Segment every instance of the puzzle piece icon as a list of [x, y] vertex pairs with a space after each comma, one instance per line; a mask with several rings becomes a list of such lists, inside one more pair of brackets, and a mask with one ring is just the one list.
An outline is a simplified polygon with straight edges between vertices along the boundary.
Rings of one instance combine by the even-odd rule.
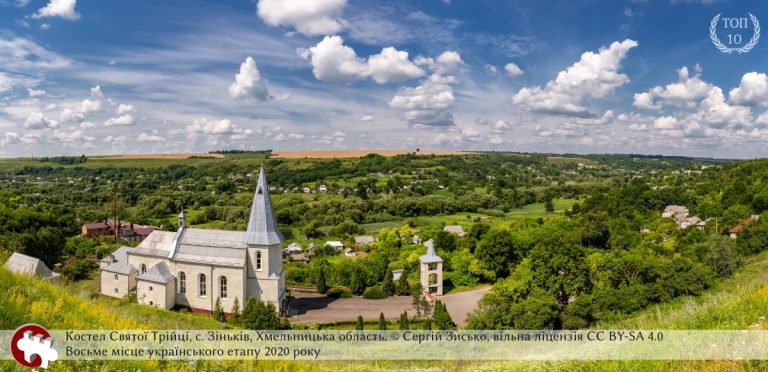
[[52, 339], [49, 337], [43, 340], [41, 335], [32, 335], [32, 331], [25, 331], [22, 338], [17, 341], [17, 347], [24, 352], [24, 357], [27, 362], [32, 363], [34, 354], [41, 359], [41, 368], [48, 368], [49, 362], [58, 360], [58, 353], [52, 346]]

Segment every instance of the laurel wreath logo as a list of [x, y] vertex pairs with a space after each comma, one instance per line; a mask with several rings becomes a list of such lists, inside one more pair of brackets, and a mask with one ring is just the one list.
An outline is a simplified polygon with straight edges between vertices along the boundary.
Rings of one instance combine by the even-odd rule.
[[717, 35], [717, 23], [720, 21], [721, 13], [713, 18], [710, 25], [710, 37], [712, 42], [718, 50], [724, 53], [729, 54], [736, 52], [740, 54], [747, 53], [755, 47], [760, 38], [760, 25], [758, 19], [752, 13], [748, 13], [753, 25], [754, 31], [753, 37], [749, 41], [749, 42], [742, 47], [734, 48], [729, 48], [720, 41]]

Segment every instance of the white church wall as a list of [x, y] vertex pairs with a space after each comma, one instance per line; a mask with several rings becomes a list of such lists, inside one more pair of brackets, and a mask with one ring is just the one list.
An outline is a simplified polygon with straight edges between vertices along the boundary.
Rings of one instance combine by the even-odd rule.
[[[118, 298], [122, 298], [132, 290], [135, 286], [137, 274], [133, 273], [129, 275], [121, 274], [117, 274], [107, 271], [100, 271], [100, 282], [101, 294]], [[117, 275], [117, 280], [114, 279]]]

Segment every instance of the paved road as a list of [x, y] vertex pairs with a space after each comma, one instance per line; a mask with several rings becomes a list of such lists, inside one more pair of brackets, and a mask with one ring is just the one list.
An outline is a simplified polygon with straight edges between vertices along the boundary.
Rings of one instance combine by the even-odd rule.
[[445, 304], [452, 319], [459, 327], [463, 327], [466, 323], [467, 315], [473, 311], [480, 300], [491, 288], [490, 286], [471, 291], [454, 294], [449, 294], [438, 298]]
[[[409, 315], [415, 314], [411, 296], [395, 296], [380, 300], [370, 300], [359, 297], [344, 299], [334, 299], [320, 294], [304, 293], [295, 293], [291, 303], [291, 307], [295, 315], [290, 318], [291, 323], [297, 324], [355, 320], [358, 315], [362, 315], [365, 320], [376, 320], [382, 312], [387, 320], [397, 321], [402, 311], [408, 311]], [[445, 303], [453, 320], [461, 327], [466, 323], [466, 315], [473, 310], [480, 299], [491, 287], [486, 287], [480, 289], [461, 293], [437, 297]]]

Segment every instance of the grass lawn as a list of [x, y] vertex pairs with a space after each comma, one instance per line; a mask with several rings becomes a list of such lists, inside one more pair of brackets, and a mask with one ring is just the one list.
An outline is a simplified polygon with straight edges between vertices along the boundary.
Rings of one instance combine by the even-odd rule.
[[509, 218], [536, 218], [541, 217], [543, 218], [550, 217], [554, 214], [559, 214], [572, 207], [572, 206], [579, 201], [575, 199], [553, 199], [553, 202], [555, 209], [554, 213], [546, 212], [544, 203], [536, 203], [527, 205], [519, 209], [513, 209], [505, 215]]

